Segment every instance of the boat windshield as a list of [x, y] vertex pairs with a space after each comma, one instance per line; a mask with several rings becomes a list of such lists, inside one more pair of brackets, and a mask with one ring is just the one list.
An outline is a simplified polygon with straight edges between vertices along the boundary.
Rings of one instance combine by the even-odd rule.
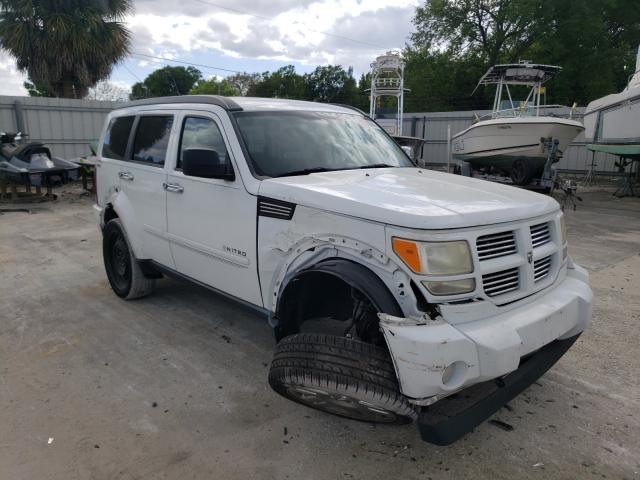
[[328, 112], [290, 111], [268, 112], [235, 112], [234, 116], [256, 174], [267, 177], [279, 177], [329, 171], [365, 168], [401, 167], [413, 167], [413, 163], [395, 142], [377, 124], [362, 115]]
[[502, 100], [499, 109], [494, 113], [493, 118], [529, 117], [537, 115], [537, 109], [534, 102], [514, 99], [513, 103], [509, 100]]

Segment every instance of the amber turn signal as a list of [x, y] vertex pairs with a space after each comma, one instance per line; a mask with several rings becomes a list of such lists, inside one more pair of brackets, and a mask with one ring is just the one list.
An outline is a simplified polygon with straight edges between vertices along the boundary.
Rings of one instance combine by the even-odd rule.
[[414, 273], [420, 273], [421, 269], [420, 255], [417, 243], [415, 242], [398, 238], [393, 238], [392, 244], [393, 250]]

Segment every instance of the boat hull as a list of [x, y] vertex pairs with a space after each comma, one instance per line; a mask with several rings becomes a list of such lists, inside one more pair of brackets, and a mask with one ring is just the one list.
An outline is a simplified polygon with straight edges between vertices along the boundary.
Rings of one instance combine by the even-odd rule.
[[[596, 145], [604, 145], [640, 148], [640, 86], [620, 93], [607, 96], [590, 103], [585, 110], [584, 119], [586, 130], [585, 135], [588, 141]], [[622, 153], [625, 148], [619, 149]]]
[[452, 152], [455, 158], [466, 161], [476, 168], [493, 167], [504, 171], [508, 173], [514, 160], [519, 159], [524, 159], [531, 163], [534, 169], [539, 170], [544, 166], [547, 158], [544, 142], [549, 139], [559, 140], [558, 153], [562, 154], [577, 135], [581, 133], [584, 129], [581, 123], [573, 120], [550, 117], [532, 117], [530, 118], [504, 118], [481, 121], [454, 136], [452, 140]]

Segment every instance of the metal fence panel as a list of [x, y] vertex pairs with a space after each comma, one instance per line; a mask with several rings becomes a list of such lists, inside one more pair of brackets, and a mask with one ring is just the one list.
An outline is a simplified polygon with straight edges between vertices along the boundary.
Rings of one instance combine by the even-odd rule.
[[99, 137], [106, 115], [112, 110], [122, 105], [122, 102], [109, 102], [90, 100], [83, 100], [37, 97], [24, 97], [0, 96], [0, 131], [14, 132], [23, 131], [29, 134], [29, 138], [44, 142], [51, 148], [53, 155], [65, 158], [71, 159], [90, 154], [89, 144]]
[[[15, 131], [22, 130], [29, 133], [31, 139], [43, 141], [50, 146], [54, 155], [66, 158], [74, 158], [89, 154], [89, 144], [99, 137], [105, 117], [112, 109], [122, 106], [122, 102], [112, 102], [36, 97], [22, 97], [0, 96], [0, 131]], [[473, 123], [476, 114], [481, 115], [489, 112], [456, 111], [450, 112], [408, 113], [404, 116], [403, 133], [409, 135], [426, 139], [421, 158], [426, 166], [437, 167], [447, 164], [447, 130], [449, 126], [452, 135], [464, 129]], [[560, 170], [582, 172], [588, 170], [592, 161], [592, 153], [585, 148], [586, 144], [584, 136], [580, 135], [567, 150], [558, 165]], [[615, 156], [599, 153], [596, 159], [596, 172], [615, 172]], [[583, 110], [578, 108], [576, 118], [580, 119]]]

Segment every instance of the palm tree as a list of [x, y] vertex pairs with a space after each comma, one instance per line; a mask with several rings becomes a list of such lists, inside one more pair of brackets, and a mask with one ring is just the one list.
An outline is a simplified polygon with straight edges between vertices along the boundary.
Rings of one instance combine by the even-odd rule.
[[131, 40], [130, 32], [123, 23], [125, 16], [133, 10], [132, 0], [0, 0], [0, 47], [14, 57], [20, 70], [27, 73], [32, 82], [57, 97], [82, 98], [87, 94], [89, 88], [109, 76], [114, 65], [127, 56]]

